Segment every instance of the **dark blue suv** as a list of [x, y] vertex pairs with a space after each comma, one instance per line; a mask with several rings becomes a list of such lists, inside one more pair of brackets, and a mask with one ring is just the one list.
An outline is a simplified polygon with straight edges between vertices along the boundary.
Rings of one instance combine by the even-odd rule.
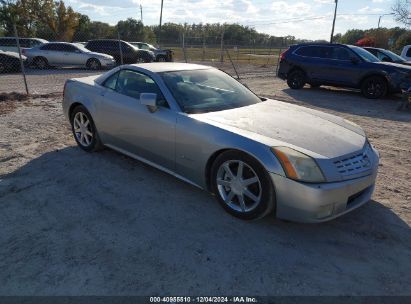
[[278, 72], [279, 78], [286, 79], [290, 88], [295, 89], [300, 89], [307, 83], [313, 87], [317, 87], [321, 85], [327, 85], [360, 89], [363, 95], [368, 98], [380, 98], [387, 94], [387, 92], [399, 92], [403, 89], [407, 89], [411, 87], [411, 67], [393, 63], [386, 62], [382, 62], [376, 57], [367, 51], [359, 47], [349, 45], [337, 44], [301, 44], [294, 45], [280, 55], [280, 64]]

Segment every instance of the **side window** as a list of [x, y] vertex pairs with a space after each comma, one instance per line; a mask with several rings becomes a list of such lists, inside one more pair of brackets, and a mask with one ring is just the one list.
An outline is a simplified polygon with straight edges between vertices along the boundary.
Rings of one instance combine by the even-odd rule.
[[327, 47], [317, 46], [306, 46], [299, 48], [296, 52], [297, 55], [308, 57], [319, 58], [330, 58], [331, 48]]
[[332, 50], [331, 55], [331, 59], [347, 61], [349, 61], [351, 56], [350, 52], [346, 49], [341, 47], [333, 47]]
[[19, 39], [20, 47], [25, 48], [30, 48], [30, 43], [29, 39]]
[[312, 47], [311, 47], [305, 46], [307, 47], [301, 47], [295, 52], [296, 54], [301, 56], [312, 57]]
[[116, 89], [117, 81], [119, 74], [119, 72], [115, 73], [108, 78], [107, 78], [103, 84], [103, 86], [112, 90], [114, 90]]
[[130, 52], [132, 49], [129, 45], [123, 42], [121, 44], [122, 51], [125, 52]]
[[37, 40], [34, 39], [30, 39], [30, 47], [35, 47], [41, 44], [41, 42]]
[[16, 39], [12, 38], [3, 38], [5, 39], [1, 39], [0, 44], [0, 45], [4, 46], [13, 47], [17, 46], [16, 41]]
[[388, 56], [382, 52], [378, 51], [377, 54], [374, 54], [379, 60], [388, 62], [392, 62], [392, 59]]
[[122, 70], [119, 74], [117, 81], [116, 90], [118, 93], [126, 95], [134, 98], [139, 99], [141, 93], [153, 93], [157, 94], [157, 101], [158, 105], [163, 107], [170, 108], [162, 93], [160, 89], [154, 81], [154, 80], [147, 76], [143, 74], [134, 71], [128, 70]]
[[66, 48], [65, 46], [67, 45], [63, 44], [54, 44], [53, 46], [53, 50], [55, 51], [62, 52], [66, 52]]
[[71, 45], [67, 44], [62, 44], [61, 47], [62, 45], [62, 50], [65, 52], [70, 52], [74, 53], [77, 49], [77, 48]]
[[407, 51], [406, 55], [407, 57], [411, 57], [411, 49], [410, 47]]

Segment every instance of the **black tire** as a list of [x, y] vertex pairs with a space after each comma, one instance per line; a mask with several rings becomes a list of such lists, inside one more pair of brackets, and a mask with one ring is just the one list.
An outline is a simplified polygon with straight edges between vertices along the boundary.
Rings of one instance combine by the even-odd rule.
[[46, 58], [42, 57], [35, 57], [33, 60], [34, 65], [39, 69], [47, 69], [49, 66], [48, 60]]
[[[212, 192], [215, 194], [218, 201], [225, 210], [232, 215], [238, 218], [246, 220], [251, 220], [261, 218], [271, 212], [275, 207], [275, 201], [274, 188], [270, 177], [267, 172], [259, 162], [252, 157], [244, 153], [237, 151], [227, 151], [218, 156], [212, 165], [210, 173], [210, 184]], [[219, 185], [217, 183], [217, 179], [220, 171], [224, 164], [231, 161], [235, 162], [240, 161], [249, 167], [244, 166], [243, 173], [245, 176], [248, 170], [251, 175], [256, 174], [260, 182], [251, 186], [255, 188], [255, 193], [248, 185], [246, 188], [256, 194], [261, 190], [261, 196], [259, 202], [252, 210], [246, 211], [235, 210], [235, 209], [227, 204], [222, 196], [221, 191], [227, 191], [234, 192], [234, 186], [231, 190], [229, 186], [224, 186], [220, 185], [224, 190], [219, 189]], [[235, 195], [239, 204], [239, 197]], [[248, 196], [244, 195], [242, 196], [245, 198]]]
[[[102, 149], [103, 146], [100, 139], [96, 128], [93, 120], [90, 114], [84, 106], [80, 105], [75, 107], [71, 113], [70, 117], [70, 121], [73, 135], [79, 147], [85, 151], [90, 152], [94, 152]], [[77, 132], [75, 132], [75, 119], [79, 113], [86, 116], [89, 122], [86, 128], [92, 135], [91, 139], [87, 145], [83, 144], [80, 139]]]
[[87, 68], [91, 70], [100, 70], [101, 68], [101, 63], [98, 59], [94, 58], [92, 58], [88, 60], [86, 64]]
[[146, 63], [147, 62], [145, 56], [138, 56], [136, 59], [136, 63]]
[[361, 91], [363, 96], [370, 99], [376, 99], [384, 97], [387, 94], [388, 88], [387, 82], [383, 77], [379, 76], [370, 76], [363, 81], [361, 87]]
[[306, 82], [306, 76], [304, 72], [300, 70], [293, 70], [295, 71], [291, 71], [287, 77], [287, 82], [288, 86], [292, 89], [299, 89], [303, 88]]

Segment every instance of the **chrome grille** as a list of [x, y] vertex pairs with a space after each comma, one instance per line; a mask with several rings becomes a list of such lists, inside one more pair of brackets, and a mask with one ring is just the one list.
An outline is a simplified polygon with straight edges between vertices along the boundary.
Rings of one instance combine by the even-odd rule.
[[367, 154], [367, 148], [366, 150], [360, 153], [350, 157], [345, 158], [340, 160], [334, 161], [334, 163], [336, 166], [337, 170], [341, 175], [345, 176], [354, 175], [367, 171], [371, 169], [371, 163], [370, 159]]

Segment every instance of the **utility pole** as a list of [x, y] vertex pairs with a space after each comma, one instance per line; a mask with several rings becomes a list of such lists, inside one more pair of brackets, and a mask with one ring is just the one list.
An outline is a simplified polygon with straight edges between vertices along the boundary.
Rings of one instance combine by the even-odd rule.
[[337, 12], [338, 0], [335, 0], [335, 8], [333, 21], [331, 35], [330, 39], [330, 43], [333, 43], [333, 38], [335, 25], [336, 17]]
[[378, 26], [378, 30], [380, 27], [380, 23], [383, 16], [392, 15], [395, 13], [387, 13], [389, 14], [384, 14], [380, 16], [379, 15]]
[[161, 0], [161, 6], [160, 15], [159, 30], [157, 42], [159, 48], [160, 46], [161, 30], [162, 28], [162, 20], [163, 4], [163, 0]]
[[142, 24], [143, 22], [143, 15], [142, 6], [140, 3], [140, 18]]

